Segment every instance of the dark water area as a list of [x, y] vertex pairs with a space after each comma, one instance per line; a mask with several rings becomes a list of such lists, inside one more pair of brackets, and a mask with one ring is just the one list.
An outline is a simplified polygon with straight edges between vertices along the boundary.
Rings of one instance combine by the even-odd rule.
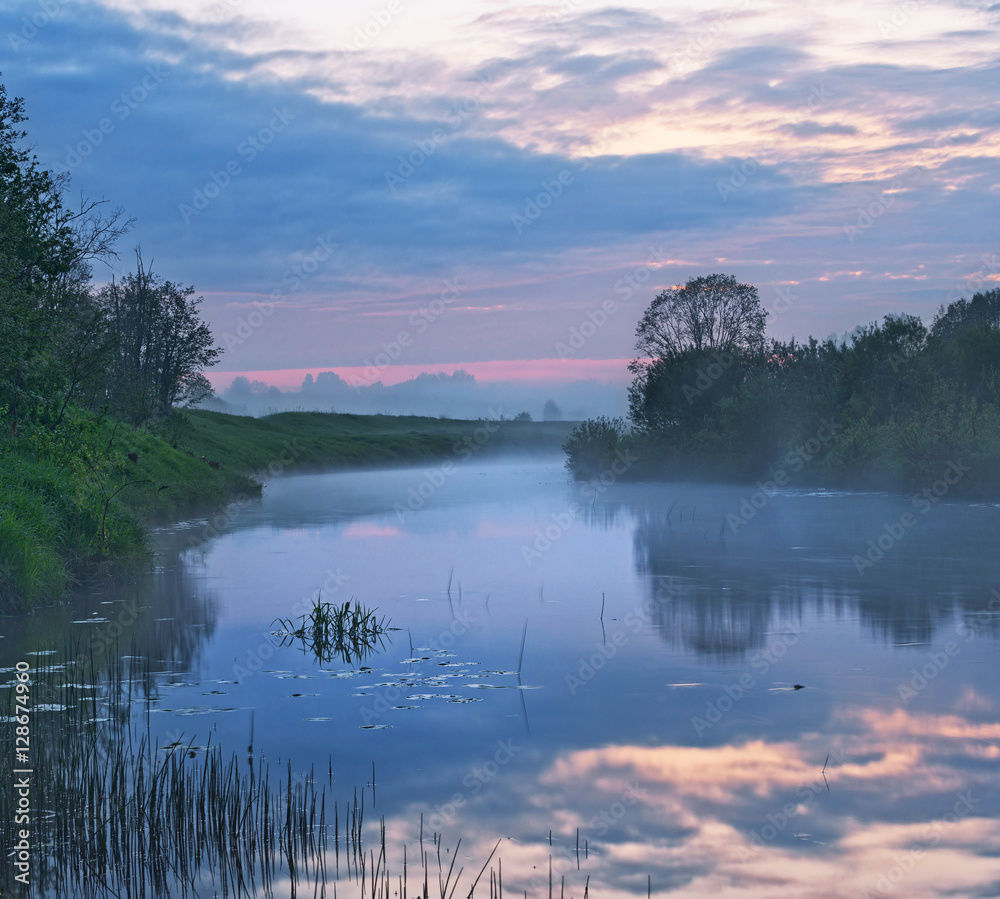
[[[157, 744], [213, 745], [246, 757], [252, 719], [254, 761], [303, 778], [322, 770], [331, 798], [375, 782], [373, 821], [383, 817], [395, 877], [404, 845], [414, 863], [421, 827], [459, 850], [463, 896], [498, 839], [505, 891], [547, 897], [550, 858], [555, 889], [568, 895], [775, 896], [1000, 896], [1000, 717], [1000, 506], [907, 496], [677, 484], [575, 485], [556, 459], [462, 467], [286, 477], [267, 485], [264, 500], [159, 530], [160, 567], [135, 590], [87, 595], [74, 605], [3, 621], [0, 664], [7, 671], [34, 653], [67, 648], [93, 666], [120, 655], [143, 660], [150, 689], [135, 712]], [[300, 644], [277, 637], [275, 619], [301, 616], [316, 597], [335, 603], [354, 598], [388, 616], [395, 630], [361, 663], [320, 663]]]

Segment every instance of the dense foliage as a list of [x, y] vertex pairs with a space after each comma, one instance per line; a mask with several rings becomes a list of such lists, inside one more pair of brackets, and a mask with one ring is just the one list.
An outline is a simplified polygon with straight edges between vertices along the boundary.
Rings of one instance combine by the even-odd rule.
[[70, 580], [86, 571], [146, 558], [144, 532], [134, 512], [149, 504], [141, 493], [163, 488], [138, 474], [138, 436], [129, 425], [158, 428], [174, 414], [173, 406], [202, 397], [208, 386], [201, 369], [213, 363], [220, 353], [199, 317], [193, 290], [165, 281], [144, 267], [137, 250], [137, 272], [97, 290], [91, 265], [114, 257], [114, 244], [132, 225], [120, 210], [106, 211], [103, 201], [67, 202], [68, 178], [48, 173], [24, 145], [24, 107], [0, 85], [0, 458], [0, 608], [21, 606], [41, 598], [58, 598]]
[[[844, 340], [739, 340], [683, 345], [632, 364], [636, 376], [629, 393], [631, 430], [598, 422], [584, 423], [567, 442], [568, 466], [580, 477], [591, 477], [610, 466], [615, 452], [627, 447], [639, 460], [623, 476], [719, 478], [750, 481], [780, 474], [790, 482], [918, 490], [937, 481], [945, 471], [962, 471], [955, 492], [995, 492], [1000, 486], [1000, 290], [992, 290], [943, 306], [928, 329], [915, 315], [889, 314], [881, 322], [858, 327]], [[649, 349], [648, 314], [638, 325], [639, 350]]]

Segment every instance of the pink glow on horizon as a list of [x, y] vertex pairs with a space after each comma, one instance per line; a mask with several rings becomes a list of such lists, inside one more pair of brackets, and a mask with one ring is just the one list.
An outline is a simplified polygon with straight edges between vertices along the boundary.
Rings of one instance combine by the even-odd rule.
[[415, 377], [423, 372], [450, 374], [463, 368], [481, 382], [512, 382], [557, 383], [591, 379], [610, 383], [627, 384], [631, 377], [627, 369], [630, 359], [556, 359], [500, 360], [481, 362], [395, 365], [382, 368], [359, 366], [343, 366], [253, 371], [215, 371], [205, 373], [216, 391], [225, 390], [237, 376], [243, 375], [251, 380], [258, 380], [285, 390], [298, 389], [307, 373], [315, 376], [322, 371], [333, 371], [350, 385], [360, 384], [365, 385], [380, 381], [386, 385], [397, 384]]

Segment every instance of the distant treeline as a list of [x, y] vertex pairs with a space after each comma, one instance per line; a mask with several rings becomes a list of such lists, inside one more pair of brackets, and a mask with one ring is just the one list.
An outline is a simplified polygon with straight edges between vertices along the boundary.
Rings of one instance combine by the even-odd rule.
[[995, 493], [1000, 487], [1000, 289], [976, 294], [941, 307], [928, 329], [916, 315], [896, 314], [856, 329], [848, 338], [783, 342], [763, 337], [765, 317], [754, 288], [729, 276], [711, 275], [658, 295], [637, 328], [639, 358], [631, 364], [635, 377], [629, 392], [630, 420], [597, 418], [580, 425], [567, 442], [568, 466], [578, 478], [716, 479], [749, 482], [769, 478], [776, 486], [818, 484], [866, 488]]

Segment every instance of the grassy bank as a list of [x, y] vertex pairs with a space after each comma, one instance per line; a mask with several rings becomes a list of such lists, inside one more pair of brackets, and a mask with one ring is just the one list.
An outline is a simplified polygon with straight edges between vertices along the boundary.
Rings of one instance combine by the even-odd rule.
[[57, 601], [84, 578], [122, 576], [147, 567], [152, 557], [146, 534], [148, 525], [223, 504], [240, 495], [258, 495], [262, 481], [284, 472], [394, 466], [488, 457], [505, 453], [557, 451], [570, 432], [573, 423], [477, 422], [408, 417], [289, 413], [255, 419], [196, 410], [146, 428], [134, 428], [84, 413], [69, 417], [58, 429], [26, 428], [0, 442], [0, 611], [21, 611], [39, 603]]
[[282, 469], [317, 470], [403, 465], [464, 457], [462, 446], [472, 448], [478, 457], [510, 453], [557, 452], [571, 432], [574, 423], [558, 422], [480, 422], [408, 416], [371, 416], [308, 412], [285, 412], [257, 419], [199, 410], [187, 414], [189, 425], [178, 433], [179, 444], [197, 456], [220, 461], [223, 466], [243, 473], [266, 473], [271, 465], [280, 464]]

